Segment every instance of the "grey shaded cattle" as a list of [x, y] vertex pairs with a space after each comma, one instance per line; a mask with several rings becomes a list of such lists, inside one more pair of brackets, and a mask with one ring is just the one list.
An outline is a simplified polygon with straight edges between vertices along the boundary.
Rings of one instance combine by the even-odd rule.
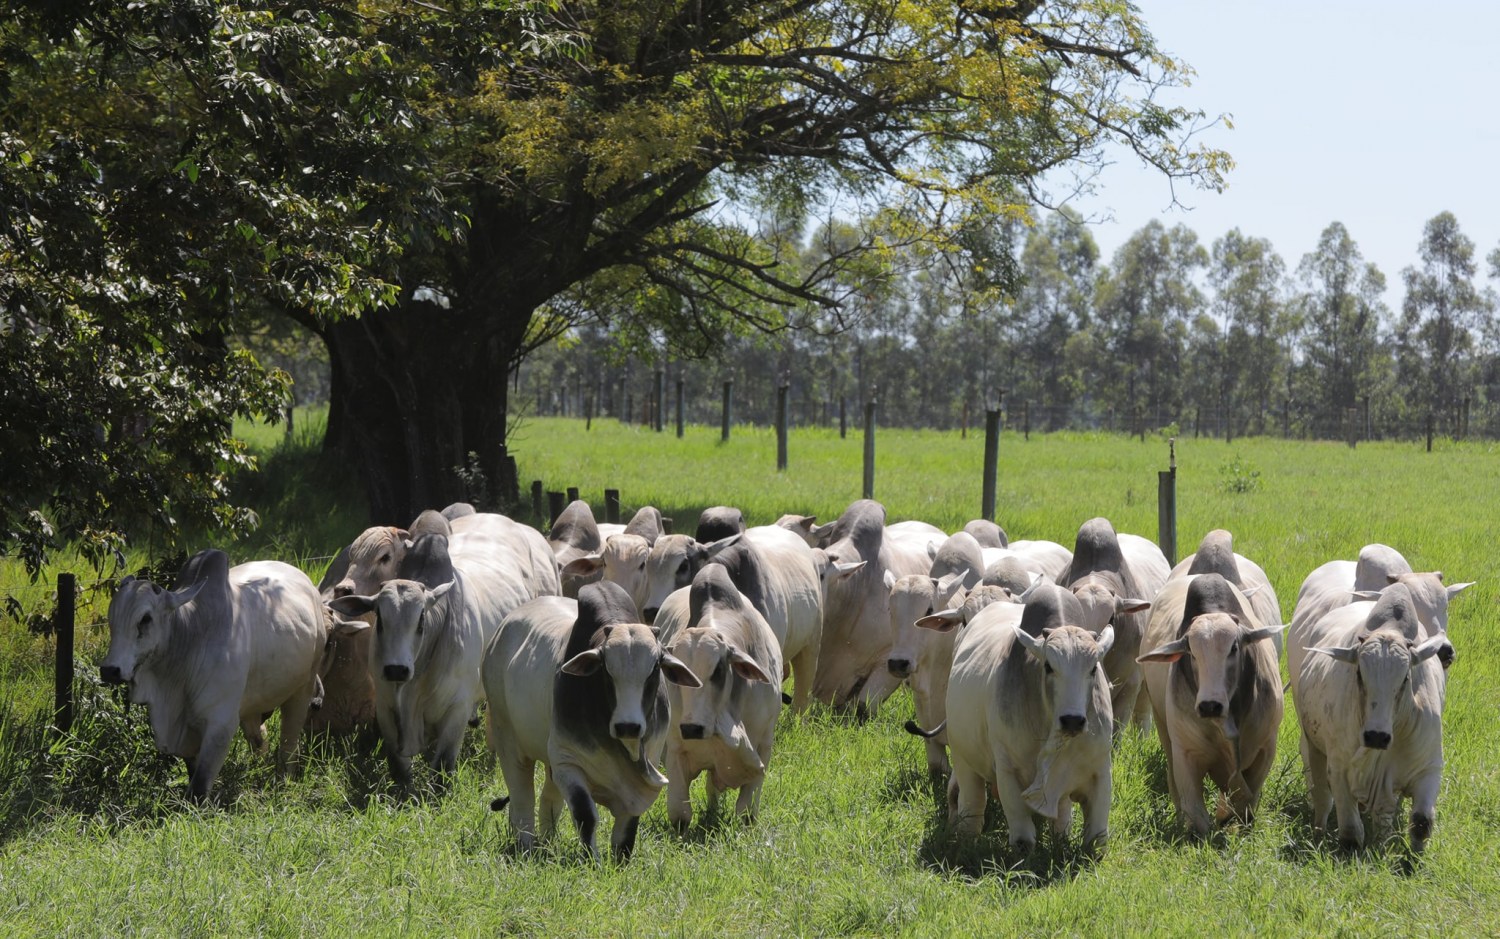
[[1321, 644], [1308, 648], [1295, 680], [1302, 751], [1316, 829], [1325, 830], [1330, 807], [1336, 809], [1340, 841], [1354, 848], [1366, 842], [1362, 811], [1370, 814], [1378, 841], [1388, 835], [1403, 798], [1411, 798], [1410, 837], [1412, 847], [1420, 852], [1431, 834], [1443, 767], [1442, 724], [1446, 674], [1435, 658], [1447, 638], [1437, 635], [1419, 642], [1408, 637], [1420, 633], [1415, 605], [1407, 585], [1398, 583], [1385, 588], [1378, 600], [1358, 602], [1333, 609], [1316, 625]]
[[1000, 550], [985, 549], [986, 567], [982, 582], [1005, 586], [1015, 591], [1024, 591], [1034, 579], [1026, 575], [1034, 574], [1056, 583], [1063, 583], [1073, 562], [1072, 552], [1058, 543], [1042, 540], [1019, 540]]
[[641, 610], [644, 622], [653, 623], [658, 609], [671, 593], [690, 585], [694, 576], [712, 557], [739, 540], [741, 536], [735, 535], [707, 544], [701, 544], [690, 536], [673, 534], [660, 536], [652, 547], [647, 559], [646, 576], [647, 581], [645, 606]]
[[708, 543], [745, 532], [747, 527], [741, 510], [731, 506], [713, 506], [703, 510], [700, 515], [694, 537], [699, 543]]
[[[577, 558], [561, 568], [565, 583], [571, 578], [575, 584], [595, 582], [601, 578], [620, 585], [640, 610], [646, 606], [649, 586], [647, 566], [652, 546], [643, 538], [636, 535], [621, 533], [608, 536], [598, 552]], [[644, 615], [638, 611], [638, 619]]]
[[1248, 821], [1256, 809], [1265, 779], [1274, 762], [1278, 732], [1283, 712], [1282, 685], [1274, 639], [1284, 626], [1263, 624], [1240, 589], [1216, 572], [1172, 578], [1157, 594], [1142, 645], [1147, 651], [1139, 657], [1157, 731], [1168, 762], [1168, 788], [1179, 816], [1201, 836], [1210, 833], [1213, 824], [1204, 806], [1204, 777], [1211, 777], [1220, 790], [1217, 813], [1220, 823], [1233, 817]]
[[972, 536], [981, 547], [998, 548], [1004, 548], [1008, 546], [1009, 540], [1003, 528], [996, 523], [985, 519], [973, 519], [966, 524], [963, 531]]
[[326, 621], [316, 589], [304, 572], [278, 561], [259, 561], [230, 567], [223, 551], [207, 550], [195, 554], [184, 566], [175, 589], [168, 591], [148, 581], [126, 576], [120, 583], [109, 607], [110, 645], [99, 671], [105, 683], [129, 685], [131, 701], [146, 704], [157, 749], [182, 758], [188, 766], [190, 795], [198, 800], [208, 796], [223, 764], [237, 725], [255, 750], [265, 748], [264, 717], [280, 708], [282, 728], [277, 754], [277, 771], [285, 772], [297, 752], [300, 735], [316, 688], [315, 673], [327, 639]]
[[[879, 704], [900, 684], [887, 668], [891, 644], [889, 590], [884, 583], [887, 571], [898, 577], [926, 573], [931, 563], [925, 546], [935, 537], [906, 523], [898, 534], [887, 535], [884, 506], [870, 499], [853, 502], [831, 527], [836, 538], [824, 550], [828, 564], [824, 578], [826, 596], [822, 643], [813, 696], [833, 706], [867, 712]], [[938, 541], [947, 537], [934, 529]]]
[[1086, 613], [1080, 625], [1097, 632], [1107, 624], [1113, 625], [1115, 638], [1104, 667], [1111, 680], [1112, 711], [1119, 727], [1132, 720], [1143, 726], [1150, 712], [1147, 700], [1140, 695], [1141, 673], [1136, 659], [1141, 651], [1141, 638], [1145, 631], [1150, 600], [1166, 580], [1170, 569], [1157, 546], [1137, 536], [1117, 534], [1107, 518], [1094, 518], [1079, 528], [1071, 565], [1063, 583], [1078, 598]]
[[466, 516], [477, 514], [475, 507], [472, 504], [463, 502], [453, 503], [441, 510], [440, 514], [446, 519], [451, 522]]
[[720, 791], [739, 789], [735, 812], [746, 819], [754, 816], [771, 753], [775, 723], [781, 707], [780, 678], [783, 667], [779, 642], [762, 616], [736, 588], [723, 564], [706, 564], [689, 588], [689, 619], [680, 630], [661, 630], [660, 642], [704, 683], [697, 688], [671, 684], [667, 687], [672, 719], [666, 750], [669, 819], [681, 829], [691, 823], [690, 783], [701, 774], [707, 774], [705, 785], [710, 812], [715, 811]]
[[[611, 840], [614, 857], [624, 859], [633, 851], [639, 820], [668, 782], [657, 767], [667, 738], [668, 702], [663, 680], [692, 687], [702, 684], [685, 665], [664, 650], [650, 628], [635, 622], [634, 606], [619, 586], [605, 582], [584, 586], [577, 601], [564, 598], [542, 598], [522, 606], [508, 617], [484, 656], [483, 677], [488, 704], [487, 735], [509, 791], [509, 799], [495, 800], [495, 809], [510, 803], [510, 821], [523, 848], [530, 848], [538, 831], [549, 836], [566, 801], [588, 854], [595, 855], [596, 804], [605, 806], [616, 818]], [[547, 764], [539, 825], [535, 811], [534, 768], [537, 761]]]
[[[1447, 634], [1448, 605], [1452, 598], [1470, 586], [1473, 582], [1444, 585], [1442, 572], [1415, 573], [1401, 553], [1386, 545], [1377, 543], [1363, 546], [1355, 562], [1336, 560], [1325, 563], [1310, 573], [1300, 587], [1290, 628], [1287, 633], [1287, 659], [1294, 690], [1307, 646], [1323, 643], [1316, 626], [1332, 610], [1356, 601], [1373, 599], [1387, 586], [1394, 582], [1404, 583], [1412, 594], [1422, 638]], [[1445, 641], [1438, 653], [1445, 669], [1453, 663], [1454, 651], [1451, 641]]]
[[598, 556], [604, 540], [589, 504], [582, 500], [574, 500], [567, 505], [552, 524], [548, 537], [548, 542], [560, 573], [560, 591], [563, 596], [576, 598], [579, 590], [584, 584], [598, 581], [600, 574], [598, 570], [583, 575], [570, 567], [573, 561], [586, 557]]
[[794, 533], [811, 548], [822, 548], [827, 542], [818, 535], [820, 530], [816, 523], [816, 516], [788, 514], [780, 517], [774, 524]]
[[[890, 571], [884, 580], [890, 592], [889, 604], [892, 647], [887, 660], [887, 669], [893, 677], [911, 686], [918, 723], [925, 727], [939, 727], [945, 719], [947, 686], [956, 634], [950, 630], [919, 628], [919, 621], [947, 609], [967, 594], [961, 591], [977, 587], [984, 567], [979, 543], [966, 532], [958, 532], [931, 550], [933, 561], [928, 573], [897, 577]], [[946, 776], [949, 768], [946, 753], [946, 740], [940, 732], [926, 740], [928, 771], [935, 776]]]
[[[424, 753], [431, 767], [447, 775], [453, 772], [464, 730], [483, 694], [478, 671], [486, 644], [512, 605], [513, 590], [505, 569], [485, 552], [458, 557], [441, 534], [419, 538], [407, 553], [398, 576], [384, 583], [375, 595], [345, 595], [329, 602], [334, 612], [350, 618], [374, 613], [375, 623], [369, 666], [375, 689], [375, 711], [392, 777], [403, 787], [411, 783], [411, 758]], [[365, 623], [346, 622], [344, 629], [367, 631]]]
[[1112, 718], [1108, 682], [1100, 663], [1115, 637], [1111, 627], [1097, 635], [1077, 626], [1084, 610], [1070, 592], [1046, 583], [1038, 585], [1024, 607], [1003, 603], [989, 604], [966, 626], [956, 649], [948, 695], [948, 734], [954, 769], [948, 794], [951, 823], [959, 833], [974, 837], [982, 827], [989, 786], [996, 787], [1007, 820], [1010, 845], [1027, 852], [1037, 841], [1033, 812], [1051, 820], [1055, 832], [1064, 837], [1071, 827], [1072, 803], [1080, 803], [1085, 815], [1083, 838], [1086, 849], [1096, 850], [1107, 837], [1112, 782], [1110, 764]]
[[[1258, 564], [1234, 551], [1232, 534], [1228, 530], [1216, 529], [1206, 534], [1195, 552], [1182, 559], [1172, 570], [1169, 579], [1175, 579], [1182, 576], [1217, 573], [1245, 594], [1259, 622], [1265, 626], [1280, 625], [1284, 623], [1278, 598], [1264, 570]], [[1281, 645], [1281, 635], [1277, 635], [1274, 642], [1279, 652]]]
[[637, 536], [642, 538], [650, 545], [654, 545], [657, 539], [665, 533], [664, 520], [660, 512], [656, 507], [647, 505], [638, 509], [626, 525], [623, 533]]

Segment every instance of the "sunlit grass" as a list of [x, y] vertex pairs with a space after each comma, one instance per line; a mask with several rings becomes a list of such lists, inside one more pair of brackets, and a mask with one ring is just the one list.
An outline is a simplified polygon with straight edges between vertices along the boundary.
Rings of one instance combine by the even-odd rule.
[[[1179, 542], [1186, 552], [1209, 527], [1231, 528], [1238, 548], [1267, 568], [1289, 617], [1299, 581], [1316, 565], [1378, 540], [1400, 547], [1416, 566], [1480, 584], [1454, 602], [1450, 627], [1459, 656], [1449, 683], [1444, 787], [1428, 854], [1412, 860], [1398, 845], [1348, 856], [1311, 832], [1291, 707], [1258, 821], [1198, 843], [1180, 834], [1164, 792], [1164, 764], [1154, 735], [1127, 734], [1117, 749], [1110, 846], [1096, 863], [1046, 838], [1032, 859], [1011, 856], [997, 812], [979, 843], [959, 844], [946, 836], [918, 743], [899, 729], [913, 709], [904, 692], [863, 726], [818, 710], [782, 721], [756, 824], [723, 823], [676, 836], [659, 801], [644, 821], [637, 856], [627, 867], [585, 864], [569, 823], [556, 843], [529, 857], [514, 852], [502, 817], [485, 806], [501, 788], [472, 732], [453, 791], [401, 804], [388, 789], [382, 763], [325, 744], [311, 758], [303, 780], [282, 784], [237, 740], [221, 783], [226, 805], [203, 811], [181, 803], [181, 767], [152, 754], [140, 708], [126, 713], [108, 692], [90, 694], [75, 740], [51, 745], [28, 715], [47, 693], [0, 695], [0, 918], [10, 934], [170, 932], [200, 934], [896, 935], [1493, 934], [1500, 926], [1500, 748], [1494, 731], [1500, 644], [1490, 532], [1500, 491], [1500, 457], [1487, 445], [1447, 445], [1431, 455], [1412, 444], [1178, 441]], [[602, 514], [603, 488], [620, 488], [627, 510], [654, 503], [688, 532], [706, 504], [738, 504], [755, 525], [790, 511], [830, 518], [861, 493], [861, 439], [809, 428], [793, 432], [789, 472], [776, 474], [774, 436], [742, 427], [722, 446], [716, 428], [690, 427], [685, 440], [607, 421], [531, 420], [513, 446], [524, 484], [538, 477], [552, 490], [577, 485]], [[1166, 441], [1075, 434], [1006, 436], [1000, 448], [999, 519], [1011, 535], [1070, 542], [1080, 521], [1103, 513], [1121, 530], [1156, 536], [1156, 471], [1166, 468]], [[948, 433], [880, 431], [876, 491], [894, 519], [922, 518], [951, 530], [979, 513], [983, 439]], [[289, 470], [271, 498], [295, 519], [267, 513], [261, 550], [297, 561], [330, 552], [364, 523], [358, 511], [306, 523], [330, 490]], [[45, 679], [46, 645], [5, 625], [0, 667]], [[1224, 482], [1230, 465], [1261, 474], [1248, 492]], [[104, 650], [99, 636], [80, 644], [80, 658], [93, 662]], [[80, 618], [103, 618], [95, 599]]]

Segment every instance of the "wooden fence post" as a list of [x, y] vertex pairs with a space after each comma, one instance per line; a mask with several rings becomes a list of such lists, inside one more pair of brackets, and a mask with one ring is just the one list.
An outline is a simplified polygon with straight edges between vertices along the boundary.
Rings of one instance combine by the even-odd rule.
[[876, 402], [872, 394], [872, 398], [865, 403], [864, 457], [863, 468], [863, 482], [862, 491], [864, 499], [873, 499], [875, 470], [875, 430]]
[[969, 425], [970, 415], [970, 402], [966, 399], [963, 404], [961, 430], [961, 439], [966, 439]]
[[784, 381], [777, 387], [776, 416], [777, 458], [777, 472], [786, 471], [788, 463], [788, 449], [787, 445], [788, 423], [788, 411], [787, 407], [789, 387]]
[[547, 491], [547, 496], [550, 521], [548, 525], [549, 531], [556, 522], [565, 507], [565, 495], [563, 492], [551, 491]]
[[684, 379], [678, 377], [676, 381], [676, 436], [680, 439], [684, 437], [684, 423], [685, 419], [684, 410]]
[[1347, 441], [1348, 446], [1352, 449], [1356, 448], [1358, 437], [1357, 410], [1353, 406], [1346, 409]]
[[1158, 544], [1170, 567], [1177, 563], [1177, 549], [1176, 526], [1177, 518], [1175, 478], [1176, 474], [1175, 437], [1169, 439], [1169, 471], [1159, 472], [1158, 503], [1158, 515], [1159, 529]]
[[580, 496], [580, 492], [578, 487], [567, 487], [566, 492], [567, 502], [570, 503], [578, 500]]
[[605, 489], [604, 494], [606, 522], [610, 524], [618, 524], [620, 520], [620, 500], [619, 491], [615, 489]]
[[1426, 452], [1432, 452], [1434, 431], [1434, 419], [1432, 413], [1429, 411], [1426, 417]]
[[661, 433], [664, 429], [665, 403], [665, 371], [658, 367], [655, 371], [655, 397], [653, 413], [653, 430]]
[[74, 681], [74, 647], [76, 600], [76, 580], [72, 573], [59, 573], [57, 583], [57, 604], [54, 617], [53, 628], [56, 645], [54, 729], [59, 737], [70, 733], [74, 715], [73, 687]]
[[540, 528], [544, 520], [544, 485], [542, 480], [534, 480], [531, 485], [531, 491], [532, 513], [535, 525]]
[[995, 522], [997, 479], [997, 470], [1001, 412], [998, 407], [986, 410], [985, 437], [983, 463], [982, 518]]
[[1022, 405], [1023, 413], [1023, 433], [1025, 441], [1029, 441], [1030, 424], [1029, 411], [1029, 400], [1025, 400]]
[[847, 431], [846, 397], [841, 395], [839, 401], [839, 427], [840, 439], [845, 439]]
[[732, 415], [732, 396], [733, 380], [727, 380], [723, 381], [722, 404], [721, 442], [727, 442], [730, 438]]

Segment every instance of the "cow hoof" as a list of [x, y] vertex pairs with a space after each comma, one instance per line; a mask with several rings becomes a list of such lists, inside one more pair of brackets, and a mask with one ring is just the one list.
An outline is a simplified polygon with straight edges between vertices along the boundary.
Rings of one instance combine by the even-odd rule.
[[1357, 851], [1362, 847], [1361, 842], [1353, 838], [1341, 837], [1339, 841], [1340, 848], [1347, 852], [1353, 852]]
[[1030, 854], [1035, 846], [1034, 839], [1022, 839], [1012, 840], [1010, 843], [1011, 848], [1022, 855]]
[[1433, 820], [1430, 816], [1415, 813], [1411, 816], [1410, 835], [1413, 846], [1419, 849], [1431, 835]]

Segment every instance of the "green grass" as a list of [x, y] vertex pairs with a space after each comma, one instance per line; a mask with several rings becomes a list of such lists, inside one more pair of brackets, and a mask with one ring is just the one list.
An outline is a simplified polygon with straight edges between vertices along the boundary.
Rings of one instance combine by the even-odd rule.
[[[913, 709], [904, 691], [864, 726], [815, 710], [807, 718], [782, 720], [756, 824], [711, 826], [678, 838], [660, 801], [643, 823], [636, 859], [624, 867], [583, 863], [570, 823], [556, 842], [530, 858], [514, 852], [503, 817], [485, 806], [501, 789], [473, 732], [452, 792], [401, 804], [390, 794], [382, 765], [327, 745], [311, 757], [303, 780], [282, 785], [238, 740], [220, 783], [226, 805], [205, 811], [181, 803], [182, 771], [152, 752], [140, 708], [127, 714], [108, 692], [90, 690], [75, 740], [50, 747], [14, 694], [0, 694], [0, 851], [0, 920], [7, 935], [79, 933], [549, 935], [860, 935], [1393, 934], [1482, 935], [1500, 932], [1500, 746], [1494, 732], [1500, 642], [1489, 532], [1500, 492], [1500, 457], [1487, 445], [1448, 445], [1429, 455], [1416, 445], [1179, 441], [1179, 540], [1185, 553], [1209, 527], [1232, 529], [1238, 549], [1267, 568], [1288, 616], [1299, 582], [1313, 566], [1377, 540], [1398, 546], [1418, 569], [1442, 568], [1451, 580], [1480, 581], [1452, 605], [1450, 628], [1459, 656], [1449, 678], [1444, 786], [1429, 851], [1413, 860], [1397, 844], [1349, 856], [1310, 831], [1291, 707], [1259, 820], [1199, 844], [1180, 835], [1164, 793], [1164, 763], [1154, 736], [1128, 735], [1116, 752], [1110, 846], [1096, 863], [1046, 839], [1033, 859], [1010, 856], [997, 812], [980, 843], [949, 840], [926, 780], [920, 744], [899, 729]], [[774, 473], [774, 436], [740, 427], [725, 446], [714, 428], [690, 428], [684, 441], [606, 421], [531, 420], [513, 443], [524, 481], [541, 477], [552, 490], [576, 484], [602, 512], [602, 489], [619, 488], [628, 509], [654, 503], [688, 532], [705, 504], [738, 504], [755, 525], [790, 511], [832, 519], [860, 490], [861, 439], [812, 429], [793, 432], [788, 473]], [[1156, 535], [1156, 471], [1166, 467], [1166, 442], [1077, 434], [1006, 436], [1000, 449], [999, 519], [1011, 535], [1070, 542], [1080, 521], [1103, 513], [1121, 530]], [[979, 512], [983, 439], [952, 434], [880, 431], [876, 491], [894, 519], [921, 518], [952, 530]], [[329, 553], [302, 519], [277, 536], [270, 515], [263, 546]], [[281, 504], [315, 516], [324, 488], [299, 492], [290, 468]], [[2, 666], [36, 644], [5, 637]], [[1234, 484], [1259, 470], [1258, 486]]]

